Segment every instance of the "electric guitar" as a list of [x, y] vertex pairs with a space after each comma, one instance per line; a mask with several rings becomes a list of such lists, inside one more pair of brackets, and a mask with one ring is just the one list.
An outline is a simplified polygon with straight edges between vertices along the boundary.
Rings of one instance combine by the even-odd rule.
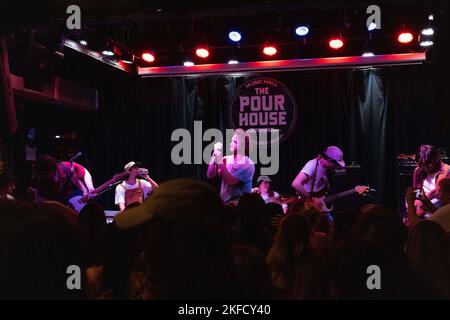
[[[356, 193], [362, 195], [371, 191], [377, 191], [366, 186], [359, 186], [358, 184], [355, 188], [332, 195], [327, 195], [327, 187], [319, 191], [311, 193], [311, 198], [305, 201], [310, 203], [317, 209], [321, 212], [331, 212], [333, 209], [332, 203], [338, 200], [346, 197]], [[282, 196], [278, 199], [274, 199], [271, 201], [280, 204], [290, 204], [298, 200], [304, 199], [299, 196]]]
[[80, 212], [82, 208], [86, 205], [88, 201], [93, 199], [99, 195], [106, 189], [110, 187], [115, 183], [121, 180], [125, 179], [128, 174], [129, 173], [121, 173], [114, 175], [111, 179], [104, 183], [88, 194], [83, 196], [75, 196], [69, 199], [68, 201], [75, 211]]
[[373, 189], [371, 189], [367, 186], [362, 186], [358, 185], [351, 189], [332, 195], [327, 195], [327, 188], [323, 189], [317, 192], [311, 193], [311, 201], [316, 207], [320, 212], [331, 212], [333, 209], [332, 203], [338, 200], [349, 196], [357, 193], [362, 195], [371, 191], [376, 191]]

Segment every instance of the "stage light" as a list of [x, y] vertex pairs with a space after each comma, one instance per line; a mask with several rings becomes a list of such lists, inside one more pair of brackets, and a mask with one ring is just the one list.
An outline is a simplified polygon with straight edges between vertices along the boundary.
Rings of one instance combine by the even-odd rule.
[[434, 21], [434, 17], [431, 13], [429, 16], [428, 14], [428, 20], [432, 21], [433, 19]]
[[228, 61], [228, 64], [238, 64], [239, 62], [239, 61], [232, 59]]
[[369, 57], [374, 56], [374, 53], [372, 52], [365, 52], [361, 55], [364, 57]]
[[79, 43], [85, 46], [89, 45], [87, 44], [89, 43], [85, 40], [80, 40]]
[[309, 28], [305, 26], [300, 26], [296, 28], [295, 33], [299, 36], [304, 36], [308, 34], [309, 32]]
[[103, 50], [102, 53], [103, 55], [108, 56], [114, 56], [114, 52], [110, 50]]
[[59, 139], [62, 137], [59, 135], [55, 135], [54, 137], [55, 139]]
[[134, 59], [134, 55], [131, 55], [131, 59], [129, 58], [123, 58], [119, 60], [122, 61], [124, 63], [129, 64], [133, 64]]
[[371, 31], [376, 29], [377, 27], [377, 25], [373, 22], [371, 22], [368, 27], [368, 31]]
[[421, 32], [422, 35], [427, 35], [425, 36], [433, 35], [434, 33], [434, 32], [433, 28], [424, 28], [426, 29], [422, 29]]
[[209, 55], [209, 51], [208, 49], [203, 47], [200, 47], [196, 49], [195, 54], [199, 57], [203, 59], [207, 58]]
[[419, 42], [420, 46], [425, 47], [432, 46], [434, 44], [432, 40], [424, 40]]
[[144, 52], [143, 54], [142, 52], [141, 58], [145, 61], [149, 63], [151, 63], [155, 61], [155, 57], [152, 53], [148, 52]]
[[335, 49], [335, 50], [339, 49], [343, 47], [344, 43], [342, 38], [334, 38], [330, 40], [329, 43], [330, 48]]
[[183, 62], [183, 65], [186, 67], [190, 67], [195, 65], [192, 61], [188, 60], [187, 60]]
[[234, 42], [239, 42], [242, 38], [242, 36], [240, 32], [236, 31], [231, 31], [228, 36], [229, 36], [229, 39]]
[[276, 55], [278, 51], [277, 48], [273, 45], [265, 45], [262, 50], [264, 55], [271, 56], [272, 56]]
[[397, 39], [398, 41], [399, 42], [405, 44], [410, 43], [414, 38], [412, 34], [413, 33], [407, 32], [403, 32], [399, 34]]

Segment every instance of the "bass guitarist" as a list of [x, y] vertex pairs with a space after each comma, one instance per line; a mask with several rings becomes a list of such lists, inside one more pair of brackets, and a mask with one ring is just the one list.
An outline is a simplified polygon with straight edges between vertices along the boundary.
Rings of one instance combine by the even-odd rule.
[[92, 177], [88, 170], [82, 166], [72, 161], [62, 162], [57, 162], [55, 158], [49, 155], [42, 155], [37, 160], [35, 166], [35, 173], [37, 193], [38, 199], [59, 201], [66, 204], [68, 199], [75, 194], [87, 195], [95, 189], [92, 181]]

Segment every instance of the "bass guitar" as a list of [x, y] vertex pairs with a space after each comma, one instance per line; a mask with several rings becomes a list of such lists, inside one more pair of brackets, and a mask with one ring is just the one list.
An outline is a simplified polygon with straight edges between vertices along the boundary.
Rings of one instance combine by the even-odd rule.
[[88, 201], [93, 199], [99, 195], [105, 190], [110, 187], [115, 183], [121, 180], [125, 179], [128, 174], [129, 173], [120, 173], [115, 175], [111, 178], [111, 179], [104, 183], [88, 194], [83, 196], [79, 195], [80, 196], [75, 196], [69, 199], [68, 201], [75, 211], [80, 212], [82, 208], [86, 205]]

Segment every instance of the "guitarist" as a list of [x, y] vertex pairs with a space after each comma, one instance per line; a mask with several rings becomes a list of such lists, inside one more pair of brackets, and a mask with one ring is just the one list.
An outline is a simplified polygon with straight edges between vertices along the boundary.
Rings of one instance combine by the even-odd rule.
[[[314, 193], [319, 192], [330, 187], [328, 175], [327, 171], [336, 168], [345, 166], [345, 163], [343, 159], [343, 153], [341, 149], [336, 146], [329, 146], [315, 158], [311, 160], [309, 160], [301, 170], [294, 180], [291, 185], [302, 198], [306, 199], [310, 199]], [[332, 218], [329, 214], [328, 218], [331, 220]]]
[[67, 204], [67, 200], [76, 192], [87, 196], [94, 188], [91, 175], [87, 169], [80, 165], [74, 162], [57, 162], [55, 158], [49, 155], [42, 155], [37, 160], [35, 166], [35, 173], [37, 197], [36, 201], [43, 200], [55, 200]]
[[[435, 205], [440, 205], [436, 204], [438, 192], [437, 187], [440, 181], [445, 178], [450, 176], [450, 166], [442, 162], [439, 152], [433, 145], [421, 145], [418, 149], [415, 156], [418, 166], [415, 170], [413, 176], [413, 188], [419, 192], [421, 198], [425, 197], [431, 201]], [[414, 203], [417, 215], [423, 218], [428, 216], [431, 212], [427, 211], [420, 199], [416, 199]]]

